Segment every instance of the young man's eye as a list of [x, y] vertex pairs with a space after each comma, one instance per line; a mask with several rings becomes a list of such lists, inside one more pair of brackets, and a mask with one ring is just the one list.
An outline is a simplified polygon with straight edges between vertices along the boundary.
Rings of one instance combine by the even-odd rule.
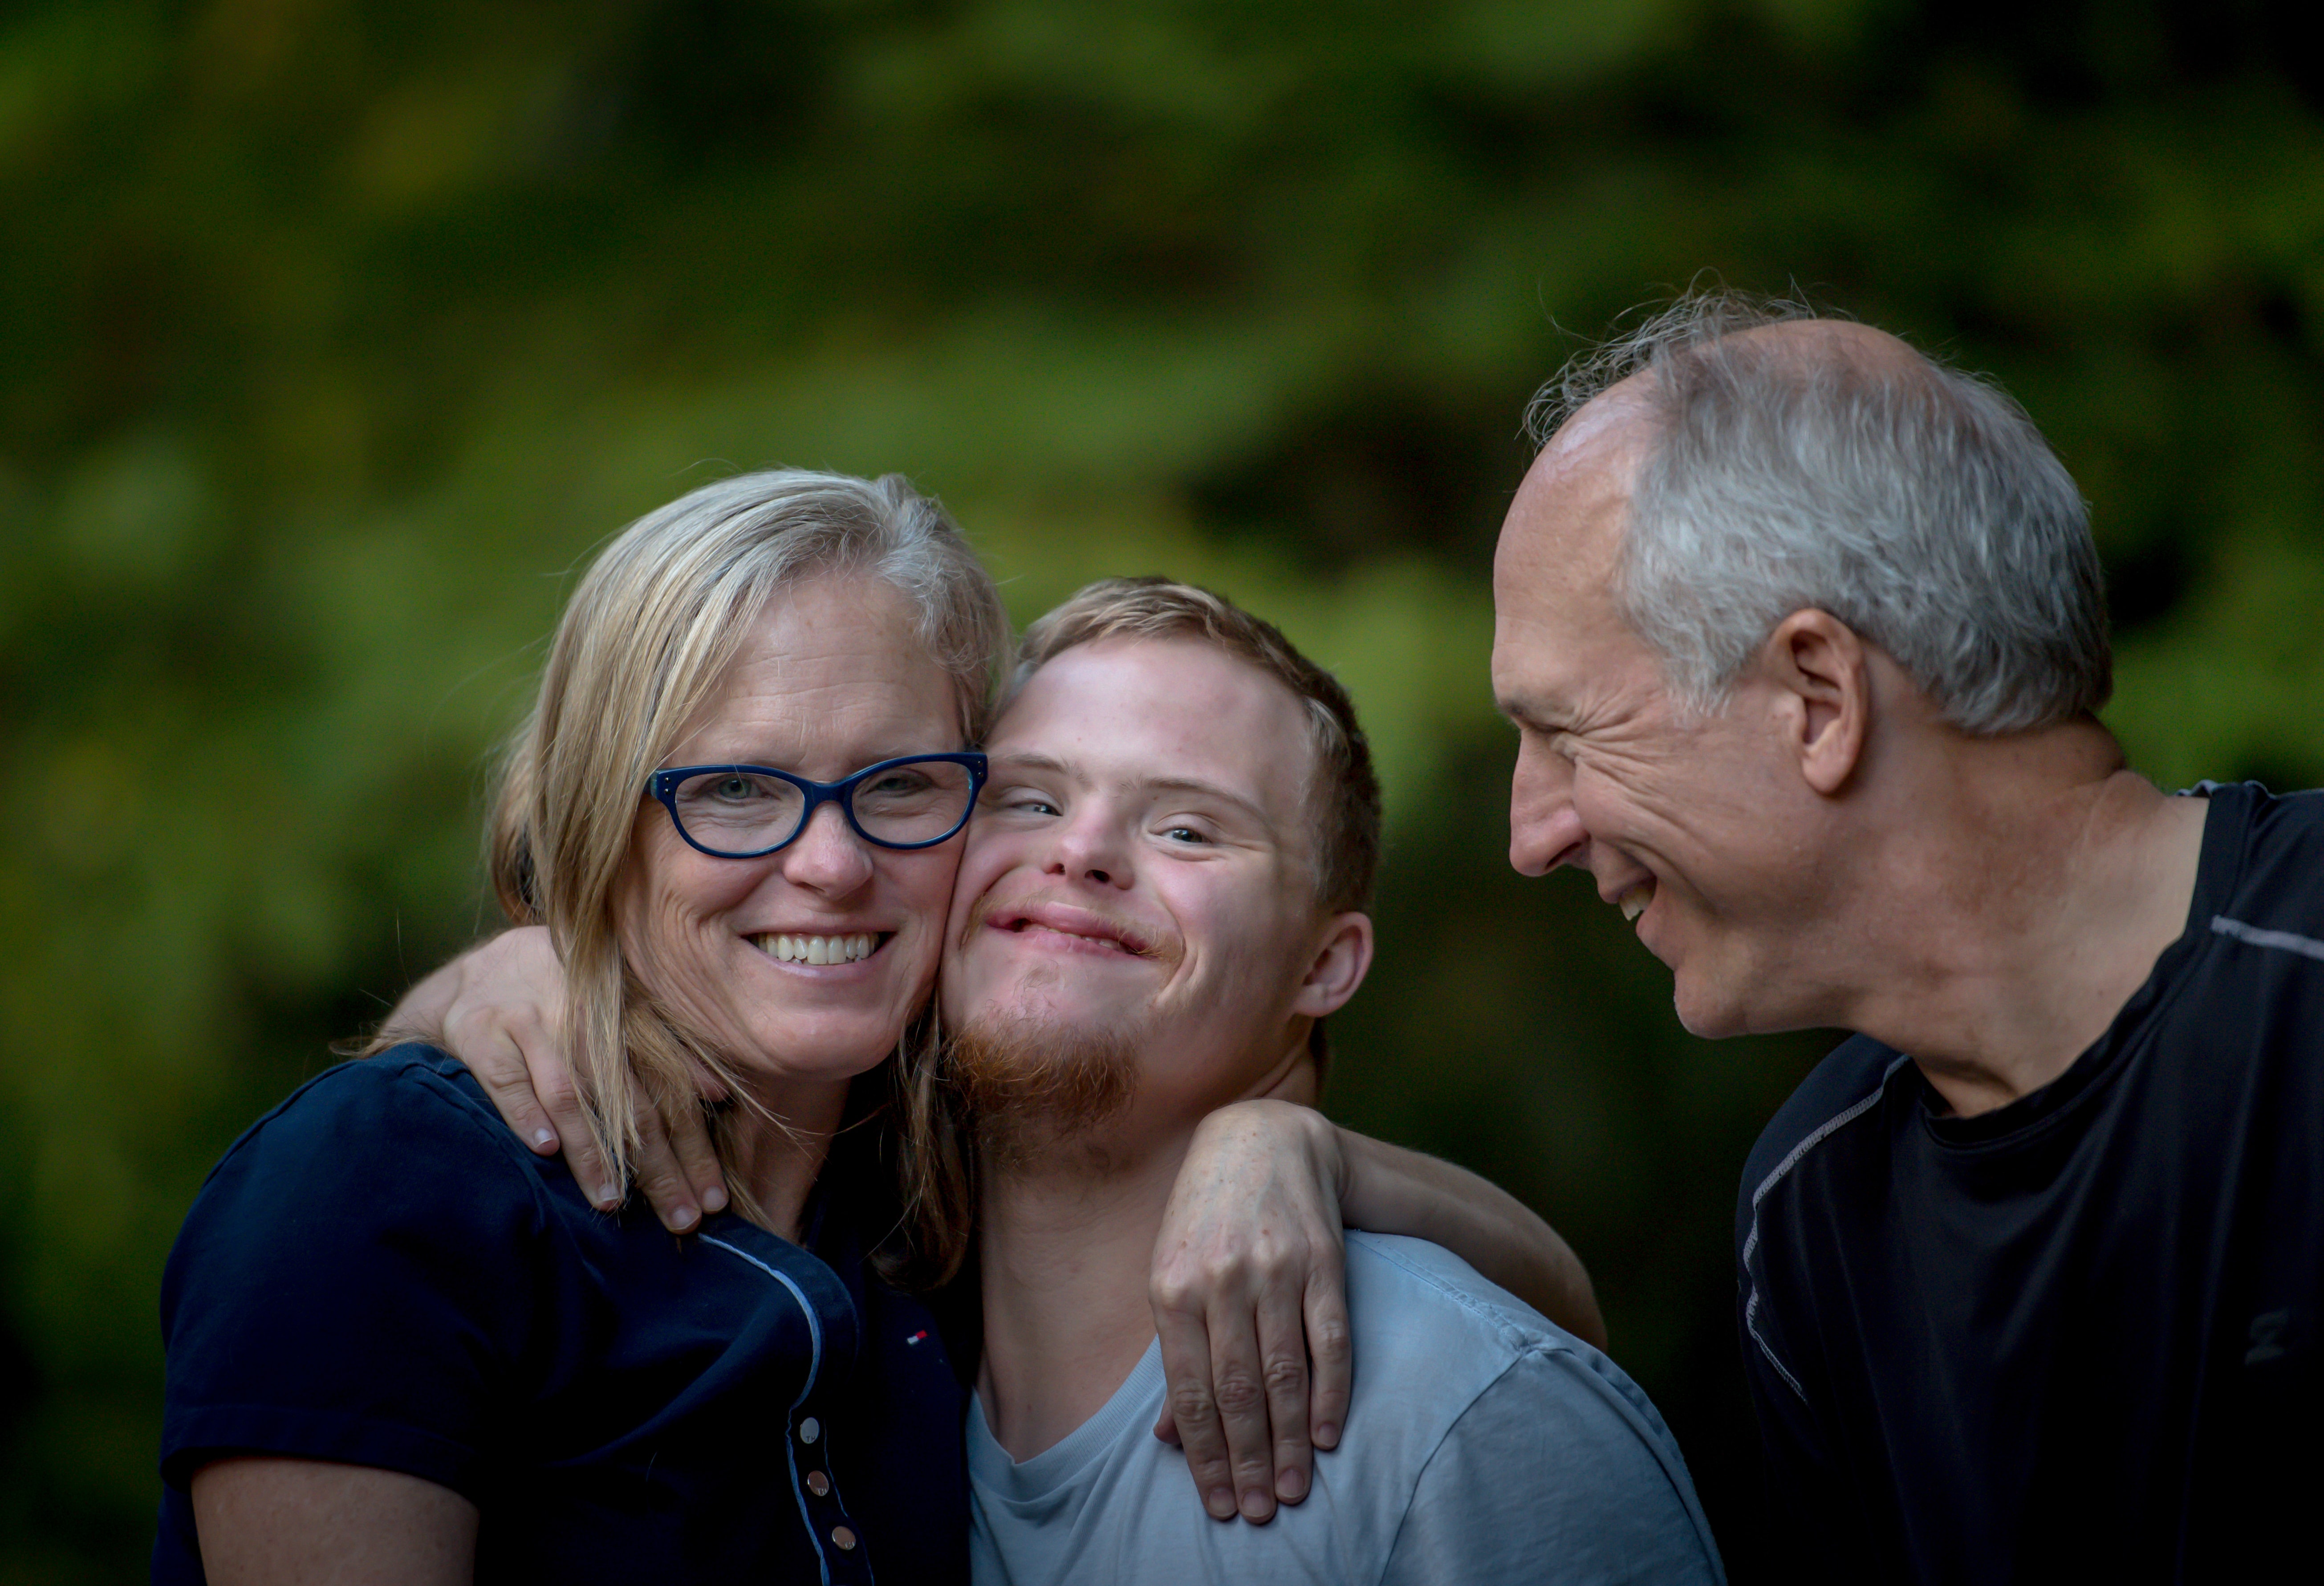
[[1164, 828], [1162, 834], [1170, 841], [1191, 844], [1201, 844], [1209, 842], [1206, 834], [1193, 827], [1183, 825]]

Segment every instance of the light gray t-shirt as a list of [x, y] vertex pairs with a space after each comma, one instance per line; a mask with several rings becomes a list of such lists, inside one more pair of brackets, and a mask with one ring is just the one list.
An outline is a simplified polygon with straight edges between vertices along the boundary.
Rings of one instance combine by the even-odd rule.
[[1157, 1342], [1098, 1414], [1053, 1447], [1019, 1464], [993, 1440], [978, 1404], [968, 1411], [973, 1579], [979, 1586], [1101, 1582], [1115, 1586], [1194, 1586], [1198, 1582], [1696, 1582], [1724, 1581], [1717, 1553], [1675, 1442], [1646, 1396], [1613, 1364], [1439, 1248], [1417, 1240], [1351, 1232], [1347, 1239], [1348, 1290], [1355, 1353], [1352, 1401], [1339, 1449], [1317, 1455], [1312, 1494], [1264, 1526], [1212, 1520], [1202, 1508], [1180, 1452], [1151, 1435], [1166, 1389]]

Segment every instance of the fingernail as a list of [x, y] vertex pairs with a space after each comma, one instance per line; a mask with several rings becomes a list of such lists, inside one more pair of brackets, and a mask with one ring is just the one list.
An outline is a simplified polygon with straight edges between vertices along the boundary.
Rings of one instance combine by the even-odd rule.
[[1323, 1424], [1315, 1427], [1313, 1440], [1315, 1446], [1322, 1448], [1336, 1447], [1340, 1429], [1335, 1425]]
[[1222, 1520], [1231, 1518], [1237, 1511], [1235, 1498], [1231, 1488], [1220, 1487], [1211, 1490], [1205, 1500], [1208, 1511], [1215, 1517]]
[[558, 1138], [551, 1129], [543, 1126], [535, 1130], [531, 1137], [534, 1148], [538, 1150], [547, 1152], [553, 1149], [558, 1142]]
[[1296, 1469], [1289, 1469], [1277, 1473], [1277, 1498], [1286, 1503], [1296, 1503], [1304, 1497], [1306, 1489], [1306, 1480], [1304, 1473]]
[[672, 1212], [669, 1223], [674, 1231], [683, 1231], [693, 1226], [697, 1220], [698, 1214], [692, 1207], [681, 1206]]
[[1271, 1517], [1274, 1505], [1268, 1495], [1262, 1490], [1255, 1489], [1244, 1494], [1241, 1500], [1241, 1511], [1245, 1518], [1254, 1522], [1261, 1522]]
[[723, 1187], [712, 1187], [701, 1196], [704, 1210], [707, 1213], [715, 1213], [724, 1210], [728, 1203], [728, 1195]]
[[609, 1211], [617, 1209], [622, 1200], [612, 1185], [601, 1185], [592, 1197], [600, 1209]]

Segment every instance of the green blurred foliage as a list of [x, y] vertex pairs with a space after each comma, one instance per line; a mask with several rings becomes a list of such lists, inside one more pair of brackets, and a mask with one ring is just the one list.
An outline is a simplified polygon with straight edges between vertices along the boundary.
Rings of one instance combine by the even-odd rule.
[[413, 976], [491, 922], [474, 860], [478, 791], [576, 567], [627, 518], [724, 470], [775, 462], [909, 474], [955, 508], [1027, 617], [1092, 575], [1161, 569], [1212, 582], [1271, 615], [1350, 679], [1382, 752], [1393, 825], [1375, 983], [1337, 1025], [1341, 1115], [1493, 1173], [1565, 1228], [1597, 1273], [1618, 1353], [1670, 1413], [1739, 1572], [1752, 1575], [1750, 1438], [1730, 1342], [1729, 1218], [1743, 1151], [1820, 1042], [1692, 1043], [1673, 1021], [1665, 977], [1579, 881], [1519, 881], [1502, 862], [1508, 742], [1485, 690], [1490, 539], [1526, 458], [1517, 419], [1532, 386], [1623, 308], [1711, 270], [1738, 286], [1803, 290], [2000, 377], [2028, 403], [2093, 500], [2122, 639], [2116, 729], [2155, 776], [2323, 780], [2324, 74], [2282, 3], [1906, 4], [1904, 0], [788, 0], [346, 4], [335, 0], [34, 0], [0, 15], [0, 1581], [134, 1579], [150, 1538], [161, 1370], [154, 1305], [162, 1257], [208, 1162]]

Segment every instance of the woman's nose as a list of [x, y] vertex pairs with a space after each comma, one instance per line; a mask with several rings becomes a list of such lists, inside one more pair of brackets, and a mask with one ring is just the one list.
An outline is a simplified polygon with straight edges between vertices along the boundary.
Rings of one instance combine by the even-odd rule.
[[873, 862], [866, 844], [849, 825], [835, 801], [816, 810], [798, 836], [780, 853], [782, 875], [792, 884], [835, 897], [847, 895], [866, 883], [873, 874]]

